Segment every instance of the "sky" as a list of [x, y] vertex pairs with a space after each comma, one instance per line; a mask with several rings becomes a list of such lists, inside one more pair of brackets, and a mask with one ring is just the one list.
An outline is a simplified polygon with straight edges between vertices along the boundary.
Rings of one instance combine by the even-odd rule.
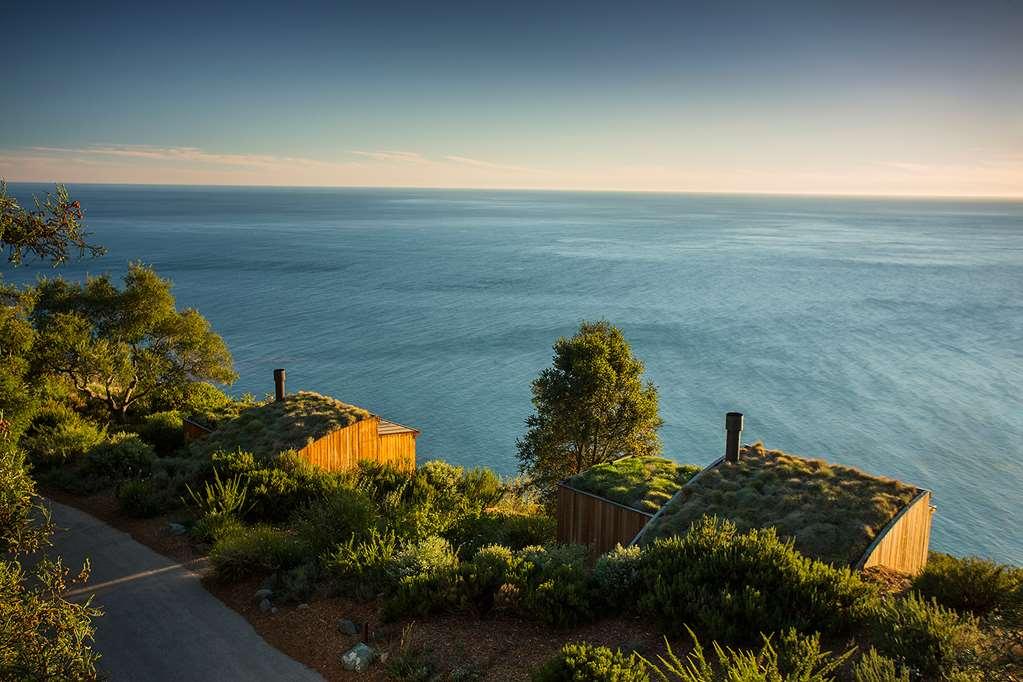
[[5, 38], [0, 44], [6, 83], [0, 95], [0, 176], [9, 181], [187, 184], [440, 187], [1023, 197], [1023, 2], [938, 2], [615, 2], [323, 3], [254, 1], [246, 3], [12, 3], [4, 8]]

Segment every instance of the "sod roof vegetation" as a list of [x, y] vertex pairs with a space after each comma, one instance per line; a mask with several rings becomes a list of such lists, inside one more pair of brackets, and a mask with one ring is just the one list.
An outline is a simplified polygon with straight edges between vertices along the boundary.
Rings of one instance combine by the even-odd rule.
[[725, 463], [706, 471], [684, 488], [680, 495], [665, 506], [662, 512], [647, 528], [641, 540], [645, 544], [655, 539], [684, 532], [692, 522], [705, 515], [714, 515], [732, 521], [741, 530], [774, 526], [781, 537], [791, 538], [798, 551], [837, 565], [851, 564], [859, 559], [876, 536], [891, 519], [917, 495], [917, 488], [891, 479], [874, 476], [853, 468], [766, 449], [759, 443], [742, 449], [738, 463]]
[[212, 433], [193, 443], [192, 449], [206, 455], [217, 451], [234, 451], [240, 449], [262, 458], [272, 457], [283, 451], [300, 449], [329, 433], [371, 416], [368, 411], [313, 392], [303, 391], [288, 395], [281, 401], [268, 401], [243, 408], [236, 417], [221, 424]]
[[568, 479], [565, 484], [575, 489], [593, 494], [643, 512], [654, 513], [678, 491], [687, 480], [700, 471], [700, 467], [693, 465], [681, 465], [662, 457], [646, 456], [642, 457], [627, 457], [608, 463], [598, 465]]

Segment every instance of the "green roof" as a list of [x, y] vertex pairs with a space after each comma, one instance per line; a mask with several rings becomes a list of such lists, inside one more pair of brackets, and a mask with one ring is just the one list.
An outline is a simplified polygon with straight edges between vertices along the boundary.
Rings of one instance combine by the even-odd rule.
[[371, 416], [368, 411], [316, 393], [303, 391], [286, 396], [282, 401], [270, 401], [243, 408], [236, 417], [223, 423], [213, 432], [192, 444], [193, 450], [205, 454], [221, 451], [241, 450], [251, 452], [257, 457], [268, 458], [286, 450], [298, 450], [329, 433]]
[[695, 465], [679, 465], [669, 459], [653, 456], [639, 457], [627, 457], [608, 463], [598, 465], [568, 479], [565, 484], [575, 489], [593, 494], [643, 512], [654, 513], [677, 492], [687, 480], [701, 469]]
[[692, 522], [705, 515], [714, 515], [734, 522], [740, 530], [774, 526], [782, 537], [793, 539], [796, 548], [804, 554], [836, 564], [850, 564], [859, 559], [880, 530], [917, 495], [919, 489], [895, 480], [874, 476], [853, 468], [766, 449], [759, 443], [742, 450], [739, 462], [722, 464], [704, 472], [667, 505], [645, 530], [641, 543], [684, 532]]

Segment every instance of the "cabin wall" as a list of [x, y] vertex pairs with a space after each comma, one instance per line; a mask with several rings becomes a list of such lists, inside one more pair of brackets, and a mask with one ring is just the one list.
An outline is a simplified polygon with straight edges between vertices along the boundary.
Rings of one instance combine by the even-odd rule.
[[184, 420], [183, 425], [183, 431], [184, 441], [188, 443], [204, 437], [213, 430], [189, 420]]
[[378, 462], [389, 464], [401, 470], [414, 470], [416, 466], [416, 446], [415, 433], [399, 433], [379, 436], [378, 457]]
[[358, 421], [346, 427], [328, 434], [298, 451], [298, 455], [315, 466], [332, 471], [353, 469], [360, 460], [379, 461], [377, 426], [378, 418], [374, 417]]
[[922, 571], [928, 559], [930, 534], [933, 509], [931, 505], [931, 495], [929, 491], [923, 491], [885, 527], [867, 550], [856, 568], [868, 568], [874, 566], [881, 566], [908, 574], [915, 575]]
[[557, 520], [557, 542], [562, 543], [587, 544], [596, 557], [614, 548], [618, 544], [627, 546], [653, 516], [585, 492], [579, 491], [562, 484], [558, 489]]

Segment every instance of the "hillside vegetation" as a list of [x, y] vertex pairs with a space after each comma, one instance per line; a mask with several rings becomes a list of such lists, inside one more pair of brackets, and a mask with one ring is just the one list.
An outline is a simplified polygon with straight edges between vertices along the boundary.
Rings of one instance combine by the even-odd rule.
[[693, 465], [680, 465], [666, 458], [655, 456], [625, 457], [605, 464], [600, 464], [570, 478], [566, 482], [569, 486], [578, 490], [591, 493], [637, 510], [652, 513], [662, 506], [691, 478], [700, 471], [700, 467]]

